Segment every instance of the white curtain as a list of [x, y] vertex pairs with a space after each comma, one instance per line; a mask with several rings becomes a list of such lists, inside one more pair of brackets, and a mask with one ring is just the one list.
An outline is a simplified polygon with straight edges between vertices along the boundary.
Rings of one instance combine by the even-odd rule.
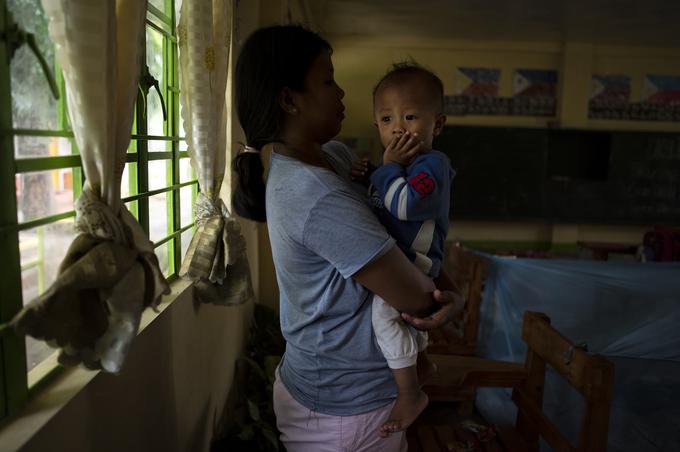
[[45, 293], [25, 307], [12, 321], [17, 331], [33, 336], [61, 349], [60, 362], [67, 364], [81, 363], [91, 368], [100, 368], [118, 373], [138, 329], [142, 311], [148, 306], [155, 306], [169, 289], [160, 269], [151, 243], [140, 226], [120, 201], [120, 184], [130, 137], [144, 41], [144, 24], [147, 2], [142, 0], [42, 0], [49, 21], [49, 34], [55, 45], [57, 58], [65, 77], [68, 107], [75, 139], [81, 154], [86, 180], [82, 193], [76, 204], [76, 229], [79, 234], [71, 245], [61, 266], [56, 281]]
[[194, 208], [197, 228], [181, 267], [180, 275], [195, 282], [195, 295], [202, 302], [226, 305], [240, 304], [251, 298], [253, 294], [244, 240], [237, 220], [233, 218], [219, 194], [224, 177], [227, 151], [226, 140], [227, 119], [226, 88], [232, 24], [232, 0], [183, 0], [178, 27], [180, 75], [180, 99], [182, 116], [190, 158], [197, 174], [201, 190]]

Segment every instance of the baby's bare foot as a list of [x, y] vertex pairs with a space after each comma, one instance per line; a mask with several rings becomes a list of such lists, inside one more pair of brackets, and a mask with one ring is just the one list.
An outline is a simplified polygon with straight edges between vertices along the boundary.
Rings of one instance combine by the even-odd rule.
[[422, 390], [414, 393], [402, 393], [398, 395], [387, 422], [381, 426], [379, 432], [380, 436], [384, 438], [393, 433], [405, 430], [412, 424], [428, 404], [428, 397]]

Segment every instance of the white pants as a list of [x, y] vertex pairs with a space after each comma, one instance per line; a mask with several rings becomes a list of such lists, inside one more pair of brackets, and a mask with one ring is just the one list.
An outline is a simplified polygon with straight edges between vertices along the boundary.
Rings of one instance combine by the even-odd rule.
[[405, 432], [397, 432], [384, 439], [377, 434], [381, 426], [390, 419], [390, 415], [394, 402], [369, 412], [351, 416], [334, 416], [311, 411], [296, 401], [290, 394], [280, 379], [277, 369], [275, 382], [273, 388], [273, 403], [278, 428], [281, 433], [280, 438], [288, 452], [407, 452], [408, 447]]
[[426, 332], [420, 331], [408, 325], [402, 318], [399, 312], [378, 296], [374, 295], [372, 306], [372, 324], [378, 344], [391, 369], [398, 369], [412, 366], [416, 364], [418, 352], [425, 350], [428, 344], [428, 337]]

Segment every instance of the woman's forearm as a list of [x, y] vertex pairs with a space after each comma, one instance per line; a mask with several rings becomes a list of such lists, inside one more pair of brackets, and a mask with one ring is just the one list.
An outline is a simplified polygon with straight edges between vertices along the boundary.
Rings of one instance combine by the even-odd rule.
[[430, 314], [433, 308], [432, 292], [436, 289], [433, 281], [410, 262], [398, 247], [394, 245], [392, 249], [354, 274], [353, 278], [374, 293], [378, 295], [397, 310], [416, 316], [426, 316]]

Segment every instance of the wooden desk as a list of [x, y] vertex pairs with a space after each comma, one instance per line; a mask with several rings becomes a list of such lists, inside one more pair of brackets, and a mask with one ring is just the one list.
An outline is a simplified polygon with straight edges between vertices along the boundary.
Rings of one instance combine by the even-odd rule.
[[604, 261], [608, 260], [609, 253], [636, 255], [638, 246], [630, 244], [611, 243], [603, 242], [577, 241], [578, 247], [589, 249], [592, 253], [594, 260], [599, 260]]

